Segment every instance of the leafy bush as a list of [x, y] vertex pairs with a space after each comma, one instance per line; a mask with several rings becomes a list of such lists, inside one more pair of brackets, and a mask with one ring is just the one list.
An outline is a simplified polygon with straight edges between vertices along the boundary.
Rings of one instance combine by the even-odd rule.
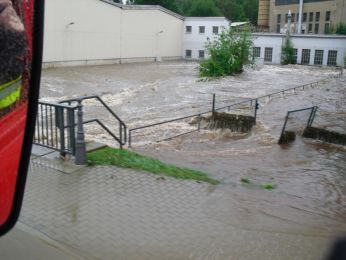
[[213, 40], [208, 39], [205, 47], [210, 57], [201, 63], [199, 68], [201, 77], [217, 77], [231, 75], [242, 72], [244, 65], [251, 62], [252, 58], [250, 53], [250, 49], [253, 44], [253, 40], [251, 34], [250, 28], [247, 28], [240, 30], [230, 28], [229, 30], [224, 30]]
[[287, 37], [284, 44], [282, 48], [282, 63], [283, 65], [292, 64], [296, 64], [297, 62], [295, 53], [295, 49], [293, 44], [290, 38], [291, 37]]

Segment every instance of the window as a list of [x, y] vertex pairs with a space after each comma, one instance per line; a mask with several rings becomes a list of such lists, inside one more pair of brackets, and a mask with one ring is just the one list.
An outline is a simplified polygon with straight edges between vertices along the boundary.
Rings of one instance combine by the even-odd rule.
[[310, 54], [311, 50], [309, 49], [303, 49], [302, 52], [301, 64], [310, 64]]
[[292, 13], [291, 18], [291, 22], [294, 22], [295, 20], [295, 13]]
[[261, 48], [262, 47], [253, 47], [253, 57], [256, 58], [260, 58]]
[[309, 21], [312, 22], [313, 20], [313, 12], [310, 12], [309, 15]]
[[192, 33], [192, 26], [186, 26], [186, 33]]
[[323, 50], [315, 50], [314, 64], [317, 65], [322, 65], [323, 63]]
[[186, 57], [187, 58], [191, 58], [192, 56], [192, 51], [190, 50], [186, 50], [185, 58]]
[[277, 23], [281, 23], [281, 14], [278, 14], [277, 17]]
[[285, 23], [289, 22], [288, 21], [288, 14], [285, 14]]
[[213, 26], [213, 34], [218, 34], [219, 30], [219, 27], [217, 26]]
[[280, 24], [277, 24], [276, 31], [278, 33], [280, 33], [280, 28], [281, 30]]
[[307, 20], [307, 13], [303, 13], [303, 22], [306, 22]]
[[199, 32], [200, 34], [204, 34], [205, 32], [205, 26], [199, 26]]
[[330, 33], [330, 25], [331, 24], [327, 23], [325, 25], [325, 31], [323, 32], [327, 33]]
[[317, 23], [315, 24], [314, 33], [317, 34], [319, 33], [319, 24]]
[[299, 13], [297, 13], [296, 20], [298, 23], [299, 21]]
[[316, 12], [315, 19], [315, 20], [317, 23], [320, 19], [320, 12]]
[[205, 53], [204, 50], [199, 50], [199, 58], [204, 58], [205, 57]]
[[329, 50], [328, 53], [327, 65], [330, 66], [335, 66], [337, 65], [336, 60], [337, 62], [337, 51], [333, 50]]
[[330, 16], [331, 12], [330, 11], [326, 11], [326, 14], [325, 21], [330, 21]]
[[264, 61], [267, 62], [272, 62], [272, 58], [273, 48], [269, 48], [267, 47], [265, 48]]
[[312, 24], [309, 24], [308, 27], [308, 33], [312, 33]]
[[295, 48], [293, 54], [293, 64], [297, 64], [297, 61], [298, 49]]

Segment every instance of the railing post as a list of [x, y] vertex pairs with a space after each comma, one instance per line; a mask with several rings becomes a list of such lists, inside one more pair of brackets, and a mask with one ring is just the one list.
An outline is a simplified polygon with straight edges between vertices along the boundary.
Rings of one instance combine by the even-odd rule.
[[129, 136], [128, 145], [130, 149], [131, 145], [131, 143], [132, 139], [131, 141], [132, 135], [131, 137], [132, 133], [131, 128], [129, 131]]
[[119, 133], [120, 145], [120, 149], [124, 148], [123, 147], [123, 132], [122, 134], [123, 130], [123, 126], [121, 122], [119, 124]]
[[214, 92], [213, 96], [212, 109], [212, 114], [216, 113], [215, 112], [215, 105], [216, 99], [216, 95]]
[[82, 100], [78, 100], [77, 123], [77, 132], [76, 147], [75, 164], [78, 165], [86, 165], [87, 163], [86, 147], [84, 131], [83, 124], [83, 112], [82, 108], [83, 108], [82, 104]]
[[257, 111], [259, 108], [258, 99], [256, 99], [255, 106], [255, 115], [254, 113], [255, 123], [257, 119]]

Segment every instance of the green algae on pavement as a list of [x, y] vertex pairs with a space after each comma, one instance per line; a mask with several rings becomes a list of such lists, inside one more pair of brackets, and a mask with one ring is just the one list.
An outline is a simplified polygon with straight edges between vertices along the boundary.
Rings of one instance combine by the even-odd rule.
[[183, 179], [200, 181], [209, 183], [215, 185], [220, 183], [220, 181], [210, 178], [206, 173], [199, 171], [191, 169], [178, 167], [173, 165], [167, 164], [159, 160], [133, 152], [129, 150], [123, 149], [119, 149], [107, 147], [103, 149], [98, 150], [88, 153], [88, 160], [92, 163], [98, 165], [112, 165], [124, 168], [128, 168], [137, 170], [141, 170], [155, 174], [159, 174], [179, 179]]

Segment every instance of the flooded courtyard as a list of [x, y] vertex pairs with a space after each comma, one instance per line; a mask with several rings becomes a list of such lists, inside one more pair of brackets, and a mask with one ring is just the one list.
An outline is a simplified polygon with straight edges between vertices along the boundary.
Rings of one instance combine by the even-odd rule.
[[[301, 138], [299, 134], [307, 120], [308, 114], [301, 113], [296, 115], [296, 120], [298, 136], [295, 142], [287, 146], [281, 146], [277, 144], [287, 111], [314, 106], [319, 107], [314, 125], [342, 133], [346, 133], [346, 77], [331, 79], [315, 87], [270, 98], [260, 99], [256, 125], [249, 134], [232, 133], [227, 130], [210, 131], [205, 129], [164, 142], [154, 142], [162, 138], [163, 134], [187, 131], [191, 128], [189, 121], [179, 122], [160, 126], [153, 130], [146, 129], [134, 134], [132, 149], [139, 152], [156, 157], [166, 162], [207, 172], [212, 177], [221, 180], [222, 184], [212, 188], [197, 210], [216, 223], [242, 230], [261, 232], [265, 238], [267, 233], [281, 235], [293, 234], [304, 237], [301, 252], [305, 252], [302, 258], [294, 253], [296, 244], [294, 242], [286, 255], [292, 254], [294, 259], [307, 259], [314, 256], [322, 256], [331, 239], [346, 232], [346, 150], [344, 146], [326, 144], [318, 141]], [[99, 95], [130, 128], [143, 126], [210, 110], [212, 106], [212, 96], [214, 92], [217, 97], [216, 107], [222, 106], [265, 95], [327, 78], [336, 74], [336, 70], [323, 68], [302, 66], [276, 66], [248, 67], [242, 75], [207, 81], [198, 79], [198, 64], [191, 62], [166, 62], [158, 63], [48, 69], [43, 72], [41, 95], [41, 100], [51, 102], [79, 96]], [[99, 118], [111, 128], [114, 127], [112, 119], [99, 104], [93, 101], [85, 101], [85, 118]], [[104, 132], [95, 125], [85, 127], [87, 139], [94, 140], [116, 146], [115, 142]], [[216, 241], [213, 247], [217, 256], [222, 248], [227, 254], [215, 259], [232, 259], [224, 244], [219, 246]], [[262, 186], [268, 184], [275, 185], [275, 190], [266, 190]], [[257, 255], [259, 259], [266, 259], [267, 253], [263, 252], [263, 257]], [[245, 240], [239, 246], [249, 246]], [[220, 234], [226, 241], [228, 236]], [[245, 184], [242, 179], [250, 180]], [[214, 259], [212, 252], [210, 258]]]

